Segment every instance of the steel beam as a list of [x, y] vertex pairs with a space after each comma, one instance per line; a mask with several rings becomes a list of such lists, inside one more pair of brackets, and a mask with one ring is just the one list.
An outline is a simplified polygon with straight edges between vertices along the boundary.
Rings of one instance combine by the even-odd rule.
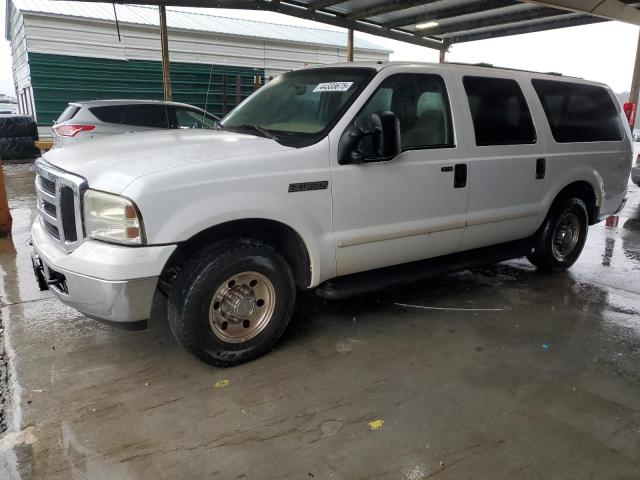
[[354, 60], [354, 33], [353, 29], [349, 28], [348, 31], [347, 53], [347, 61], [349, 62], [353, 62]]
[[543, 31], [602, 22], [607, 21], [606, 19], [584, 15], [569, 14], [553, 19], [546, 19], [540, 22], [532, 22], [500, 28], [489, 28], [486, 30], [464, 34], [448, 36], [445, 39], [453, 44], [506, 36]]
[[404, 33], [394, 30], [387, 29], [371, 22], [365, 22], [350, 20], [338, 15], [333, 15], [294, 6], [294, 2], [290, 1], [271, 5], [270, 10], [276, 12], [296, 17], [319, 22], [347, 29], [351, 28], [356, 31], [384, 37], [429, 48], [437, 49], [448, 48], [447, 42], [426, 38], [420, 35], [415, 35], [409, 32]]
[[357, 10], [345, 17], [352, 20], [358, 20], [391, 12], [395, 12], [418, 6], [426, 5], [430, 3], [433, 3], [440, 0], [391, 0], [378, 5]]
[[422, 14], [408, 16], [383, 24], [387, 28], [398, 28], [403, 26], [414, 25], [422, 22], [455, 17], [475, 13], [493, 10], [505, 7], [516, 5], [521, 3], [515, 0], [474, 0], [463, 4], [450, 7], [443, 7], [431, 9]]
[[312, 10], [320, 10], [335, 5], [342, 3], [343, 3], [348, 0], [317, 0], [313, 1], [308, 4], [308, 8]]
[[640, 11], [620, 0], [555, 0], [551, 1], [525, 0], [526, 2], [553, 7], [580, 13], [584, 13], [609, 20], [615, 20], [640, 26]]
[[467, 31], [490, 26], [496, 26], [533, 20], [544, 18], [549, 18], [568, 14], [565, 10], [543, 7], [510, 13], [499, 13], [473, 20], [463, 21], [452, 23], [427, 29], [430, 35], [440, 35], [450, 33]]
[[638, 43], [636, 48], [636, 52], [634, 68], [632, 82], [630, 90], [629, 99], [629, 103], [633, 104], [633, 111], [631, 115], [630, 122], [630, 126], [633, 131], [635, 123], [635, 119], [637, 114], [637, 109], [640, 91], [640, 30], [639, 32]]

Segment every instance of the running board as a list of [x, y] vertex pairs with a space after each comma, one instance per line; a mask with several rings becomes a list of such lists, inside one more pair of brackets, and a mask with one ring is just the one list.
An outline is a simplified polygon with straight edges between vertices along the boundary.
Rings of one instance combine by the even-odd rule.
[[425, 260], [398, 265], [339, 277], [329, 280], [319, 285], [315, 291], [317, 295], [325, 299], [336, 300], [344, 299], [382, 289], [394, 287], [444, 274], [471, 268], [476, 268], [515, 258], [525, 256], [530, 253], [534, 241], [530, 238], [523, 240], [516, 241]]

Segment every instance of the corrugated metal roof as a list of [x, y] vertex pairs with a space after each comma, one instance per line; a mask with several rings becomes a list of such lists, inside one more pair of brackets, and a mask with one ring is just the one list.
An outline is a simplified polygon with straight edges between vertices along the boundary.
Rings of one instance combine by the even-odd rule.
[[[343, 47], [347, 46], [347, 34], [344, 32], [231, 18], [203, 13], [188, 12], [167, 8], [167, 20], [168, 28], [182, 29], [257, 38]], [[11, 0], [16, 8], [22, 11], [107, 21], [115, 21], [112, 3], [91, 3], [71, 1], [49, 0]], [[122, 23], [159, 26], [159, 15], [156, 7], [124, 4], [116, 4], [118, 21]], [[354, 43], [355, 48], [385, 52], [392, 51], [356, 36]]]

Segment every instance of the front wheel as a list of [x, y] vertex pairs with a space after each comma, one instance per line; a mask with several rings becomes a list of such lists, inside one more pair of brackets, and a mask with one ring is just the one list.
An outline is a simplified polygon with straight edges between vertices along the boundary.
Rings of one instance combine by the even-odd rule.
[[588, 227], [588, 215], [586, 207], [583, 201], [577, 198], [569, 198], [559, 202], [552, 209], [537, 235], [533, 252], [528, 257], [529, 261], [534, 265], [540, 268], [555, 270], [565, 270], [571, 267], [577, 260], [586, 242]]
[[182, 267], [169, 292], [168, 316], [171, 329], [178, 342], [198, 358], [209, 364], [220, 366], [232, 366], [255, 358], [267, 352], [282, 335], [292, 314], [296, 293], [292, 272], [286, 261], [268, 245], [253, 240], [236, 240], [213, 246], [199, 253]]

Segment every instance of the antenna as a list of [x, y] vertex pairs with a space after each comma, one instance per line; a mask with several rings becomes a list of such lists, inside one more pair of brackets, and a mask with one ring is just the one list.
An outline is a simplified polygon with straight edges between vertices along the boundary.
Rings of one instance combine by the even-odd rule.
[[204, 127], [205, 123], [205, 112], [207, 112], [208, 100], [210, 89], [211, 80], [213, 68], [213, 64], [212, 62], [210, 70], [208, 83], [206, 96], [204, 109], [202, 119], [202, 124]]

